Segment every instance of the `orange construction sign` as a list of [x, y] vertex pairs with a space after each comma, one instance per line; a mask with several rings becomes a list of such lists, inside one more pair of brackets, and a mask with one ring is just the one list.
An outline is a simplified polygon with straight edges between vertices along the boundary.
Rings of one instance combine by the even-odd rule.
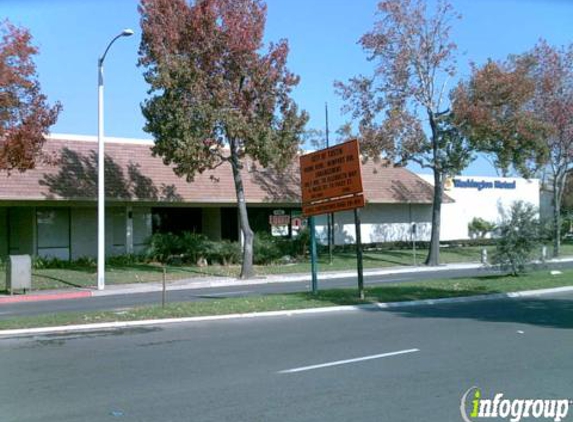
[[357, 140], [352, 140], [347, 142], [328, 148], [304, 155], [300, 157], [301, 185], [303, 209], [303, 214], [307, 216], [364, 207], [363, 187], [359, 149]]
[[360, 159], [357, 140], [353, 140], [338, 145], [301, 156], [300, 161], [302, 200], [303, 204], [359, 193], [363, 191], [361, 172]]

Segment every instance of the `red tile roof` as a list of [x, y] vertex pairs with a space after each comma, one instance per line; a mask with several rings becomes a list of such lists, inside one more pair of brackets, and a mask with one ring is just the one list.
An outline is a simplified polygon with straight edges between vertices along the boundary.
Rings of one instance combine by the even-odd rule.
[[[163, 164], [161, 158], [152, 156], [150, 150], [151, 143], [135, 142], [106, 142], [106, 198], [119, 201], [142, 201], [154, 203], [175, 202], [190, 204], [235, 204], [236, 200], [231, 168], [227, 165], [196, 175], [194, 181], [188, 183], [185, 179], [176, 176], [170, 167]], [[65, 136], [51, 136], [45, 144], [45, 151], [49, 154], [57, 154], [61, 161], [55, 165], [39, 164], [37, 168], [23, 173], [14, 172], [10, 176], [0, 172], [0, 200], [7, 201], [60, 200], [95, 201], [97, 194], [97, 142]], [[366, 199], [371, 203], [409, 203], [432, 204], [433, 187], [407, 169], [387, 167], [370, 160], [363, 164], [363, 182]], [[247, 202], [251, 204], [277, 203], [300, 204], [300, 179], [297, 159], [292, 166], [280, 174], [248, 162], [243, 172]], [[446, 196], [445, 201], [452, 201]]]

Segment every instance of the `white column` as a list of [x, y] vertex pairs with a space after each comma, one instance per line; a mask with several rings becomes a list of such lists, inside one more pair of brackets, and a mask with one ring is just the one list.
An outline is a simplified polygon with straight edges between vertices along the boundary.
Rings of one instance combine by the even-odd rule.
[[126, 231], [125, 230], [126, 235], [125, 244], [126, 254], [133, 254], [134, 250], [133, 241], [133, 210], [131, 205], [126, 207], [125, 215]]

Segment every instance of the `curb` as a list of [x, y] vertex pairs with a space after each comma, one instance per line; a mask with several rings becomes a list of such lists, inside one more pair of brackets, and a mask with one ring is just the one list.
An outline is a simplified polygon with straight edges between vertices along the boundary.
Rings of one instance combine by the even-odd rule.
[[[53, 292], [27, 296], [0, 297], [0, 304], [7, 303], [27, 302], [109, 296], [162, 292], [162, 283], [144, 283], [142, 284], [133, 284], [126, 288], [119, 285], [110, 285], [107, 290], [83, 290], [79, 292], [67, 292], [63, 293]], [[293, 275], [283, 274], [274, 274], [253, 279], [243, 280], [232, 278], [212, 278], [207, 280], [193, 281], [193, 279], [172, 281], [167, 284], [167, 291], [174, 291], [235, 286], [253, 286], [277, 283], [302, 282], [310, 282], [311, 278], [310, 274], [297, 274]], [[389, 276], [394, 275], [415, 274], [419, 272], [442, 272], [456, 270], [488, 268], [488, 266], [480, 263], [455, 263], [432, 267], [420, 266], [414, 267], [406, 266], [364, 270], [364, 277], [372, 277], [385, 275]], [[356, 271], [352, 270], [319, 273], [319, 281], [325, 281], [356, 276]], [[573, 262], [573, 258], [561, 258], [554, 260], [547, 260], [547, 264], [555, 264]]]
[[60, 334], [101, 330], [111, 330], [135, 327], [166, 325], [181, 323], [218, 321], [236, 319], [317, 314], [340, 312], [349, 312], [367, 310], [374, 310], [393, 309], [406, 307], [466, 303], [537, 296], [558, 293], [573, 292], [573, 286], [562, 287], [485, 295], [451, 298], [418, 300], [414, 301], [376, 303], [361, 305], [333, 306], [329, 307], [278, 311], [257, 312], [249, 313], [206, 316], [132, 321], [89, 324], [22, 329], [0, 330], [0, 337], [21, 336], [40, 334]]
[[[296, 275], [270, 275], [259, 278], [244, 280], [229, 278], [192, 282], [188, 284], [175, 281], [167, 284], [167, 291], [202, 289], [207, 288], [266, 285], [264, 284], [298, 282], [311, 281], [311, 275], [304, 274]], [[419, 272], [437, 272], [457, 270], [486, 268], [480, 263], [464, 263], [460, 264], [446, 265], [434, 267], [390, 267], [393, 269], [369, 270], [364, 270], [364, 277], [370, 277], [386, 275], [415, 274]], [[134, 293], [140, 293], [159, 292], [163, 289], [160, 283], [150, 283], [145, 286], [137, 287], [133, 289], [111, 288], [107, 290], [91, 292], [94, 297], [120, 295]], [[318, 275], [319, 282], [322, 281], [331, 280], [356, 276], [356, 271], [340, 271], [336, 272], [326, 272]]]
[[18, 295], [14, 296], [0, 297], [0, 304], [9, 303], [33, 302], [42, 301], [73, 299], [91, 297], [93, 296], [93, 292], [89, 291], [79, 291], [77, 292], [73, 292], [51, 293], [46, 294], [26, 295]]

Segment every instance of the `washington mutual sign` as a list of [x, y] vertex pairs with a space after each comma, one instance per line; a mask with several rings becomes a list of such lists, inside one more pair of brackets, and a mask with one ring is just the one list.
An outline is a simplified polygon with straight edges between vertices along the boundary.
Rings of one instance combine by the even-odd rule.
[[471, 179], [464, 180], [458, 179], [453, 179], [453, 184], [455, 188], [467, 188], [476, 189], [480, 191], [484, 189], [503, 189], [510, 190], [516, 189], [516, 181], [508, 182], [509, 181], [497, 180], [490, 181], [480, 180], [482, 181]]

